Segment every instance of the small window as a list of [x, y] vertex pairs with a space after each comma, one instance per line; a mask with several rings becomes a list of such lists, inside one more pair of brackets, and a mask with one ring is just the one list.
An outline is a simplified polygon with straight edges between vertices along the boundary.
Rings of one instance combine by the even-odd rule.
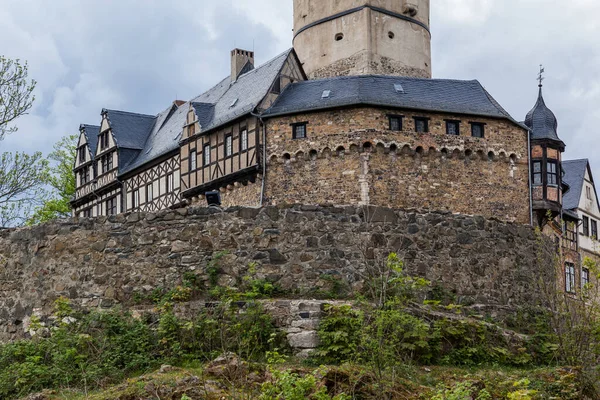
[[577, 237], [576, 224], [573, 222], [569, 222], [565, 221], [564, 224], [564, 233], [568, 248], [569, 248], [576, 251], [577, 249]]
[[589, 217], [585, 216], [583, 216], [583, 225], [582, 223], [583, 231], [583, 235], [587, 237], [588, 236], [590, 236], [590, 221]]
[[244, 151], [248, 150], [248, 133], [246, 129], [244, 129], [241, 131], [240, 150], [243, 151]]
[[82, 214], [84, 218], [91, 218], [92, 216], [92, 208], [88, 208], [88, 209], [82, 211]]
[[307, 136], [306, 128], [307, 124], [305, 123], [301, 123], [297, 124], [293, 124], [292, 126], [293, 130], [293, 139], [305, 139]]
[[421, 133], [425, 133], [429, 132], [429, 122], [428, 118], [419, 117], [415, 117], [414, 119], [415, 123], [415, 131]]
[[106, 201], [106, 214], [107, 216], [116, 215], [117, 213], [117, 198], [115, 197], [112, 198]]
[[172, 193], [174, 189], [174, 175], [172, 174], [168, 174], [166, 178], [166, 194]]
[[146, 187], [146, 203], [151, 203], [153, 200], [154, 199], [153, 194], [153, 184], [148, 184]]
[[195, 123], [194, 123], [190, 125], [188, 127], [188, 137], [195, 135]]
[[590, 273], [589, 269], [585, 268], [583, 268], [582, 271], [582, 287], [586, 287], [586, 285], [590, 284]]
[[593, 200], [591, 187], [587, 186], [586, 187], [586, 198], [589, 200]]
[[574, 264], [570, 263], [566, 263], [565, 266], [565, 286], [566, 292], [570, 293], [574, 293], [576, 291], [575, 282], [575, 268]]
[[534, 161], [533, 164], [533, 184], [536, 185], [542, 185], [543, 183], [542, 176], [542, 162], [540, 161]]
[[140, 194], [139, 189], [138, 189], [133, 192], [133, 208], [138, 208], [140, 205]]
[[84, 163], [86, 160], [86, 146], [79, 148], [79, 159], [80, 163]]
[[80, 179], [80, 185], [85, 185], [87, 183], [85, 171], [83, 170], [82, 169], [79, 173]]
[[227, 135], [225, 138], [225, 157], [229, 157], [231, 156], [233, 151], [232, 140], [232, 135]]
[[547, 166], [547, 181], [548, 185], [558, 185], [558, 165], [556, 162], [552, 161], [548, 161]]
[[389, 116], [389, 130], [394, 131], [402, 131], [403, 125], [402, 127], [403, 117], [401, 116]]
[[206, 166], [210, 165], [211, 161], [211, 148], [210, 144], [206, 144], [203, 148], [203, 165]]
[[591, 220], [591, 237], [595, 240], [599, 239], [598, 238], [598, 225], [597, 221], [593, 220]]
[[103, 150], [109, 147], [109, 133], [108, 131], [101, 134], [100, 135], [100, 144], [101, 150]]
[[485, 136], [485, 130], [484, 128], [485, 124], [481, 123], [471, 123], [471, 129], [472, 137], [480, 138], [484, 138]]
[[450, 120], [446, 121], [446, 130], [448, 135], [456, 135], [456, 136], [460, 135], [460, 122], [458, 121], [453, 121]]
[[191, 172], [196, 170], [197, 168], [197, 152], [195, 148], [190, 150], [189, 167], [189, 169]]

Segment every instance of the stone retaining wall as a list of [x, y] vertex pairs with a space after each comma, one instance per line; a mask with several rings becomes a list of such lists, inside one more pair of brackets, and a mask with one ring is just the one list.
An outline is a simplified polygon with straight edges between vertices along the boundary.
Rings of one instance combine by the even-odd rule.
[[36, 227], [0, 231], [0, 340], [9, 340], [22, 336], [23, 322], [36, 309], [43, 313], [50, 311], [54, 299], [64, 295], [80, 306], [109, 308], [117, 304], [132, 305], [137, 294], [148, 294], [157, 287], [172, 288], [181, 283], [185, 273], [195, 273], [208, 282], [207, 265], [217, 252], [228, 252], [220, 261], [219, 285], [236, 286], [246, 274], [251, 264], [256, 266], [256, 278], [266, 279], [279, 287], [285, 297], [310, 298], [331, 290], [332, 279], [350, 292], [361, 290], [368, 265], [384, 262], [389, 252], [397, 252], [405, 262], [407, 270], [441, 284], [461, 302], [503, 306], [521, 305], [540, 299], [536, 284], [540, 276], [553, 273], [551, 253], [540, 253], [540, 240], [530, 227], [470, 216], [368, 207], [340, 207], [295, 206], [288, 208], [230, 208], [223, 211], [196, 207], [158, 213], [137, 213], [91, 219], [77, 219], [51, 223]]

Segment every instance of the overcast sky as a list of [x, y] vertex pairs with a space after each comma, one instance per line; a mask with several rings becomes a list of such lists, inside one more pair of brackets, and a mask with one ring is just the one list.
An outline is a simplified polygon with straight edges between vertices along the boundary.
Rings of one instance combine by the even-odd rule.
[[[38, 81], [35, 106], [30, 114], [18, 120], [19, 131], [0, 143], [0, 151], [48, 151], [60, 137], [77, 132], [80, 123], [99, 124], [102, 107], [156, 115], [176, 99], [186, 100], [204, 91], [229, 74], [229, 51], [235, 47], [254, 49], [259, 65], [292, 46], [292, 0], [102, 0], [0, 0], [0, 55], [29, 61], [31, 76]], [[600, 150], [599, 146], [600, 104], [600, 0], [432, 0], [433, 69], [435, 78], [478, 79], [516, 119], [522, 120], [534, 104], [537, 96], [536, 76], [541, 62], [546, 68], [544, 93], [547, 104], [559, 118], [559, 134], [567, 146], [567, 158], [591, 158], [596, 175], [600, 177]]]

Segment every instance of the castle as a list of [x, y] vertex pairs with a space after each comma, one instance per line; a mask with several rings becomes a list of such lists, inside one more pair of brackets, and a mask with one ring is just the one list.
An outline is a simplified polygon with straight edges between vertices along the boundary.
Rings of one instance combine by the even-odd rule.
[[540, 83], [538, 101], [522, 123], [511, 117], [479, 82], [431, 78], [430, 0], [342, 0], [338, 1], [294, 0], [294, 47], [260, 66], [255, 66], [253, 52], [235, 48], [231, 53], [231, 72], [210, 90], [188, 101], [175, 101], [156, 116], [103, 109], [99, 125], [81, 125], [76, 165], [77, 189], [72, 204], [75, 217], [92, 217], [139, 211], [154, 211], [194, 204], [206, 204], [206, 194], [218, 190], [223, 206], [257, 206], [292, 204], [371, 205], [406, 209], [417, 208], [497, 218], [506, 221], [539, 226], [546, 234], [555, 236], [565, 260], [564, 284], [568, 292], [589, 281], [591, 273], [583, 268], [580, 242], [592, 256], [600, 210], [589, 164], [563, 162], [564, 143], [558, 136], [556, 117], [545, 104]]

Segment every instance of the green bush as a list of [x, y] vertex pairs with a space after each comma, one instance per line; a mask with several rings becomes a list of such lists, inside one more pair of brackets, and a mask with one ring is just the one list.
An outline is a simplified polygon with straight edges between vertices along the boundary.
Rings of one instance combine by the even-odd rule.
[[56, 312], [63, 317], [74, 317], [77, 322], [63, 323], [50, 329], [49, 337], [0, 345], [0, 399], [15, 399], [37, 391], [64, 387], [92, 389], [120, 381], [126, 377], [153, 370], [162, 364], [180, 365], [193, 360], [210, 360], [225, 352], [233, 352], [248, 360], [262, 360], [267, 352], [275, 347], [280, 349], [283, 336], [274, 326], [270, 317], [259, 303], [248, 302], [241, 311], [239, 303], [223, 302], [212, 308], [207, 308], [192, 320], [182, 320], [173, 313], [171, 303], [163, 303], [157, 323], [134, 318], [131, 314], [118, 310], [77, 315], [72, 310], [67, 300], [61, 299], [57, 302]]

